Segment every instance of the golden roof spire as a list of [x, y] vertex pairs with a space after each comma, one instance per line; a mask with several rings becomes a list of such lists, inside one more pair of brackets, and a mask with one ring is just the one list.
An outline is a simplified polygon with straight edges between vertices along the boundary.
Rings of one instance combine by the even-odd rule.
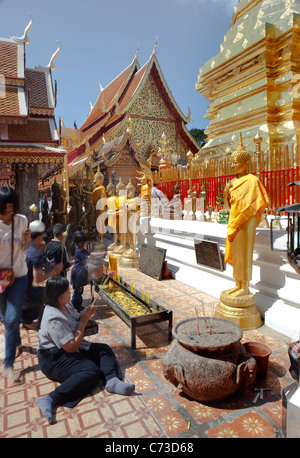
[[158, 37], [156, 37], [156, 41], [152, 52], [152, 56], [156, 54], [156, 50], [158, 42]]

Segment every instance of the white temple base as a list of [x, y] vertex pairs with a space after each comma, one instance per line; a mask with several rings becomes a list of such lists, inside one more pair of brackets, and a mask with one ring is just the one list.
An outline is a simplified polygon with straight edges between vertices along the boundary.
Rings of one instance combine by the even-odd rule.
[[[220, 249], [224, 255], [227, 231], [227, 225], [207, 222], [180, 220], [170, 220], [143, 218], [138, 235], [138, 246], [144, 243], [166, 249], [166, 259], [173, 278], [202, 291], [219, 300], [221, 292], [235, 286], [235, 282], [232, 276], [232, 268], [229, 264], [225, 264], [225, 270], [221, 271], [202, 265], [197, 265], [194, 245], [195, 241], [205, 240], [219, 243]], [[286, 251], [271, 251], [270, 229], [257, 228], [253, 259], [253, 278], [250, 284], [250, 292], [255, 295], [255, 304], [268, 327], [298, 341], [300, 329], [300, 277], [287, 261]], [[275, 239], [275, 247], [284, 248], [286, 234], [285, 230], [274, 231]]]

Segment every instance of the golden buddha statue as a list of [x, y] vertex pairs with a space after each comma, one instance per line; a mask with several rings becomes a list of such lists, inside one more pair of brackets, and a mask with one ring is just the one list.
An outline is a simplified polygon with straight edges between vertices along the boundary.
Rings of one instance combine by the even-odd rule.
[[[254, 247], [256, 228], [261, 221], [261, 217], [264, 211], [270, 204], [269, 198], [263, 185], [257, 177], [252, 174], [246, 174], [247, 166], [251, 158], [248, 152], [244, 149], [241, 136], [237, 150], [231, 156], [231, 165], [235, 178], [229, 182], [225, 188], [223, 193], [225, 204], [230, 211], [227, 231], [227, 235], [225, 253], [225, 262], [230, 263], [233, 269], [233, 274], [236, 284], [234, 288], [224, 291], [221, 295], [221, 301], [218, 305], [215, 316], [225, 318], [235, 322], [243, 329], [249, 329], [257, 327], [261, 324], [261, 318], [259, 313], [254, 305], [254, 297], [249, 291], [249, 284], [252, 278], [253, 251]], [[235, 310], [223, 310], [228, 306]], [[247, 309], [248, 304], [250, 308]]]
[[136, 251], [136, 234], [137, 218], [137, 214], [139, 206], [138, 203], [138, 199], [135, 195], [136, 190], [130, 179], [128, 185], [126, 186], [127, 196], [127, 239], [130, 249]]
[[142, 175], [139, 179], [141, 183], [140, 200], [141, 217], [142, 216], [149, 216], [150, 214], [151, 202], [151, 190], [152, 186], [151, 179], [147, 177], [146, 173], [142, 173]]
[[98, 166], [98, 168], [94, 178], [94, 185], [95, 187], [93, 191], [93, 204], [95, 205], [96, 215], [96, 230], [98, 234], [98, 238], [101, 243], [103, 243], [104, 235], [106, 231], [105, 229], [106, 203], [106, 191], [103, 185], [104, 177], [100, 171]]
[[129, 246], [129, 249], [123, 252], [122, 257], [119, 261], [120, 267], [138, 268], [139, 256], [136, 249], [136, 241], [137, 221], [139, 205], [139, 199], [135, 195], [136, 190], [130, 179], [126, 187], [127, 201], [126, 200], [127, 218], [127, 242]]
[[107, 223], [109, 232], [112, 234], [113, 239], [113, 243], [108, 246], [107, 250], [110, 251], [117, 247], [118, 237], [117, 214], [119, 207], [119, 202], [117, 197], [115, 194], [115, 187], [111, 179], [106, 188], [106, 192], [108, 197], [107, 200], [107, 211], [108, 219]]
[[120, 245], [117, 249], [119, 253], [126, 250], [126, 244], [127, 224], [126, 203], [127, 199], [126, 192], [126, 188], [123, 182], [121, 176], [116, 188], [117, 192], [118, 205], [117, 225], [119, 233]]

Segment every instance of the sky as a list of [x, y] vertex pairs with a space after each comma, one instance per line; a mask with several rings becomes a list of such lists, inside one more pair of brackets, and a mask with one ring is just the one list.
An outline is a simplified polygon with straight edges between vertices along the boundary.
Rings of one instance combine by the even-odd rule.
[[229, 28], [234, 8], [239, 0], [51, 0], [0, 0], [0, 38], [21, 37], [32, 15], [33, 22], [29, 36], [30, 43], [26, 46], [26, 67], [47, 66], [59, 42], [60, 51], [55, 61], [55, 69], [52, 74], [53, 81], [57, 80], [58, 100], [55, 112], [56, 119], [62, 117], [66, 127], [73, 127], [75, 120], [79, 129], [85, 120], [90, 110], [90, 102], [94, 104], [99, 94], [100, 84], [104, 88], [130, 64], [139, 48], [138, 61], [142, 67], [150, 58], [157, 38], [156, 55], [168, 86], [182, 112], [187, 115], [189, 106], [191, 110], [191, 122], [187, 125], [188, 129], [196, 128], [205, 129], [209, 123], [204, 117], [210, 102], [195, 90], [195, 86], [201, 66], [217, 54], [224, 37]]

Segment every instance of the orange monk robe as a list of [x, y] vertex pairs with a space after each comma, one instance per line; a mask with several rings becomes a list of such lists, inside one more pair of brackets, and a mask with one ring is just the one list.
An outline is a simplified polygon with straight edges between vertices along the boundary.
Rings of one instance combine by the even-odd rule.
[[245, 222], [249, 220], [252, 216], [256, 216], [256, 227], [260, 224], [262, 215], [265, 209], [271, 204], [267, 193], [263, 185], [257, 177], [251, 173], [236, 180], [233, 184], [229, 191], [230, 203], [230, 213], [227, 232], [227, 236], [225, 254], [225, 262], [232, 264], [232, 249], [231, 244], [240, 228], [242, 227]]
[[145, 197], [150, 199], [151, 193], [151, 188], [149, 184], [148, 183], [144, 185], [141, 188], [140, 198], [141, 197]]

